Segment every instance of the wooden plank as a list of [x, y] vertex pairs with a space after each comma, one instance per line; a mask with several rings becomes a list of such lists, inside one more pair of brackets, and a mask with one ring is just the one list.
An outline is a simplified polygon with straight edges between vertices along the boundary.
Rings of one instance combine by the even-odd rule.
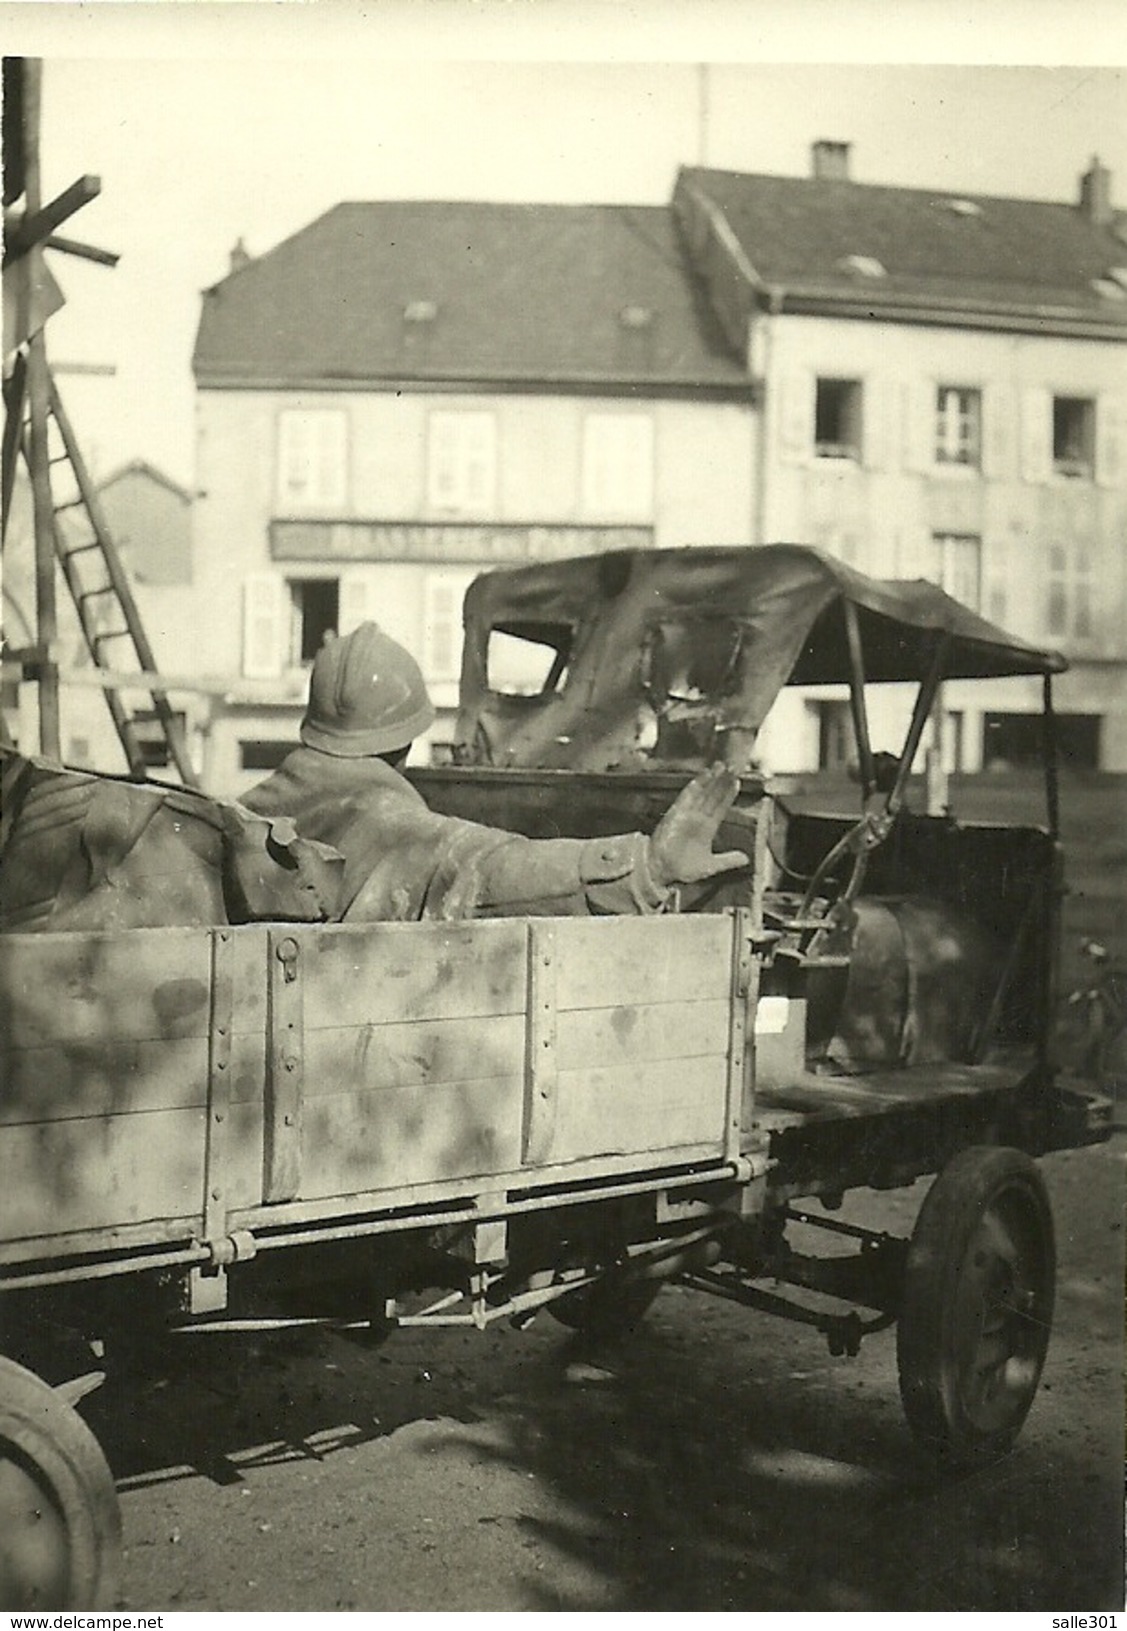
[[373, 1024], [410, 1019], [432, 1019], [524, 1013], [526, 924], [523, 920], [493, 922], [345, 925], [301, 933], [306, 1032], [328, 1026]]
[[306, 1104], [301, 1199], [356, 1193], [459, 1178], [478, 1179], [518, 1167], [523, 1079], [523, 1073], [427, 1087], [379, 1088], [315, 1098]]
[[39, 1236], [25, 1236], [18, 1240], [0, 1240], [0, 1269], [22, 1264], [47, 1252], [57, 1256], [79, 1255], [92, 1252], [127, 1256], [149, 1247], [185, 1246], [198, 1229], [198, 1215], [179, 1218], [154, 1220], [122, 1227], [113, 1226], [67, 1233], [54, 1233], [41, 1245]]
[[560, 1071], [699, 1057], [726, 1057], [728, 1045], [729, 1005], [725, 1002], [714, 1000], [564, 1011], [557, 1018], [557, 1063]]
[[728, 998], [731, 951], [731, 924], [726, 914], [703, 914], [630, 918], [563, 919], [558, 926], [558, 1002], [561, 1009], [609, 1007], [668, 1001], [693, 1001]]
[[680, 1145], [699, 1145], [718, 1153], [723, 1150], [727, 1088], [727, 1054], [723, 1050], [713, 1057], [645, 1062], [613, 1068], [560, 1072], [554, 1136], [544, 1160], [566, 1161], [633, 1152], [648, 1163], [661, 1152]]
[[375, 1087], [431, 1089], [489, 1076], [509, 1076], [522, 1070], [525, 1032], [523, 1016], [515, 1015], [481, 1019], [424, 1020], [323, 1029], [306, 1033], [305, 1102], [345, 1091], [361, 1091]]
[[1016, 1067], [935, 1064], [907, 1069], [874, 1071], [866, 1075], [851, 1076], [808, 1073], [784, 1085], [759, 1090], [759, 1108], [768, 1125], [776, 1124], [768, 1119], [781, 1113], [787, 1126], [795, 1114], [803, 1120], [874, 1116], [908, 1107], [928, 1107], [1016, 1087], [1026, 1072]]
[[49, 1236], [96, 1228], [119, 1227], [202, 1212], [205, 1111], [200, 1108], [0, 1128], [0, 1166], [5, 1178], [0, 1190], [0, 1237]]
[[161, 1041], [96, 1041], [0, 1053], [0, 1126], [92, 1118], [201, 1106], [206, 1099], [207, 1043], [203, 1036]]
[[174, 1039], [207, 1035], [210, 973], [209, 931], [201, 929], [143, 929], [114, 934], [66, 933], [0, 936], [0, 1020], [8, 1049], [98, 1041]]

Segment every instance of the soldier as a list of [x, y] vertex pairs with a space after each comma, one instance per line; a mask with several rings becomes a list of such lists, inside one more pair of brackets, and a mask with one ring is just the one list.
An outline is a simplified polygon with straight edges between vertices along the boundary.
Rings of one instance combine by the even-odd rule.
[[676, 887], [748, 865], [748, 856], [737, 850], [714, 855], [711, 845], [738, 788], [734, 774], [718, 764], [685, 787], [649, 837], [636, 833], [600, 839], [532, 839], [433, 812], [402, 773], [411, 742], [430, 726], [436, 715], [415, 659], [370, 621], [346, 637], [328, 640], [314, 662], [307, 710], [300, 729], [301, 743], [272, 775], [243, 796], [242, 803], [263, 817], [291, 817], [299, 836], [334, 846], [345, 858], [338, 916], [354, 921], [513, 915], [554, 915], [658, 912], [672, 904]]

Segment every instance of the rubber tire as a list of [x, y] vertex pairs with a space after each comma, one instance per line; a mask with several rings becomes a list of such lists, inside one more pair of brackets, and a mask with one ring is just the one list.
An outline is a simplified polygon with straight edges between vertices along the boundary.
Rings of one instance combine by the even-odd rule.
[[[1003, 1147], [971, 1147], [957, 1155], [939, 1175], [925, 1198], [909, 1245], [897, 1335], [900, 1392], [908, 1422], [919, 1441], [945, 1464], [965, 1468], [996, 1459], [1012, 1448], [1035, 1396], [1049, 1340], [1055, 1289], [1055, 1243], [1051, 1207], [1040, 1170], [1024, 1151]], [[992, 1340], [993, 1358], [981, 1363], [987, 1339]], [[970, 1384], [989, 1373], [990, 1379], [974, 1392]], [[993, 1310], [994, 1330], [984, 1329]]]
[[[46, 1382], [15, 1362], [0, 1356], [0, 1609], [13, 1610], [107, 1609], [117, 1605], [121, 1565], [121, 1516], [113, 1477], [98, 1442], [82, 1418]], [[42, 1544], [36, 1545], [38, 1524], [43, 1524]]]
[[612, 1339], [628, 1334], [644, 1317], [662, 1289], [661, 1282], [640, 1280], [625, 1284], [612, 1275], [593, 1282], [548, 1304], [549, 1311], [557, 1321], [572, 1330], [593, 1338]]

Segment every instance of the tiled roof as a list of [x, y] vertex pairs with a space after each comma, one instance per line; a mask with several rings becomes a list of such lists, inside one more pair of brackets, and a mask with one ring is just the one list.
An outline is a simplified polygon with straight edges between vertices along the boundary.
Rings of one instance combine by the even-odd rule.
[[411, 202], [341, 203], [272, 250], [235, 271], [205, 293], [193, 361], [200, 386], [438, 381], [655, 388], [748, 390], [746, 373], [729, 347], [685, 259], [671, 209], [660, 207]]
[[167, 474], [148, 461], [138, 458], [126, 462], [97, 483], [98, 490], [104, 493], [128, 477], [141, 477], [165, 488], [186, 503], [191, 503], [191, 493]]
[[1078, 205], [870, 185], [843, 179], [792, 178], [695, 168], [681, 170], [673, 203], [683, 218], [702, 197], [721, 215], [742, 256], [762, 285], [760, 295], [782, 309], [802, 310], [819, 301], [869, 306], [880, 316], [892, 308], [927, 304], [956, 313], [1022, 312], [1052, 325], [1052, 315], [1127, 333], [1127, 289], [1108, 277], [1111, 270], [1127, 268], [1127, 238], [1115, 221], [1104, 227], [1092, 223]]

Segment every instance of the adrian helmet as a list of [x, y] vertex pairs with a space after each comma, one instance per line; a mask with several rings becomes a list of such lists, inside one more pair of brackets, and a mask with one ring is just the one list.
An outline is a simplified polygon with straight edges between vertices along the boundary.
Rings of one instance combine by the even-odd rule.
[[373, 622], [364, 622], [347, 636], [330, 638], [318, 653], [313, 665], [307, 710], [300, 729], [302, 743], [337, 757], [363, 757], [398, 751], [405, 748], [433, 722], [435, 715], [420, 669], [409, 653]]

